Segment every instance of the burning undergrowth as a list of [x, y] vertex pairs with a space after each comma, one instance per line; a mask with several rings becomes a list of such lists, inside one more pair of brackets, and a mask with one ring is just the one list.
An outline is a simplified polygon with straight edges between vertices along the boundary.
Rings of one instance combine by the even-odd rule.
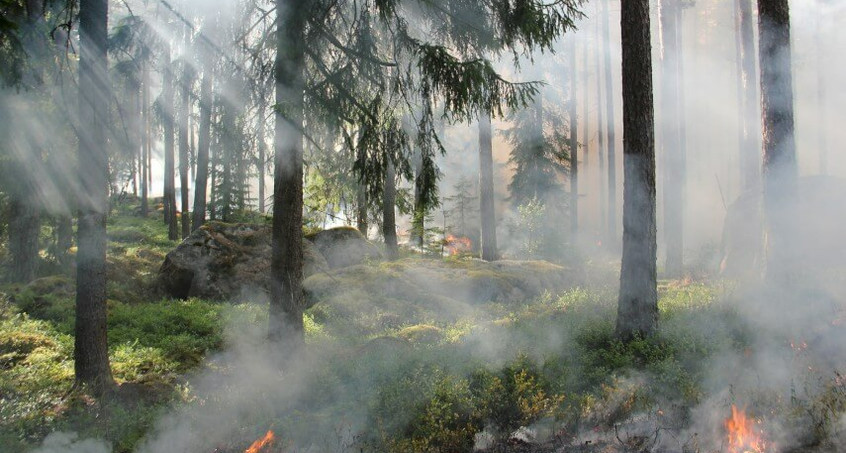
[[[806, 448], [836, 451], [843, 441], [846, 388], [840, 375], [842, 326], [837, 303], [820, 297], [803, 307], [826, 316], [803, 316], [782, 324], [770, 311], [792, 312], [777, 300], [751, 296], [733, 285], [674, 281], [661, 285], [661, 326], [657, 336], [623, 343], [614, 338], [615, 291], [613, 287], [578, 288], [515, 302], [413, 305], [399, 297], [388, 303], [367, 292], [324, 299], [306, 313], [308, 354], [288, 367], [282, 367], [278, 352], [265, 345], [266, 310], [255, 304], [238, 316], [229, 316], [223, 342], [226, 346], [179, 386], [182, 402], [170, 406], [139, 442], [125, 443], [114, 451], [157, 452], [244, 452], [272, 431], [274, 439], [257, 448], [259, 452], [434, 451], [564, 451], [763, 452], [774, 453]], [[371, 266], [384, 274], [394, 273], [408, 279], [426, 274], [410, 261], [379, 263], [319, 276], [325, 279], [366, 280], [356, 273]], [[369, 300], [378, 310], [357, 310]], [[471, 264], [456, 263], [450, 265], [465, 272]]]
[[192, 401], [161, 422], [140, 451], [242, 451], [270, 429], [283, 441], [267, 451], [498, 451], [616, 451], [783, 452], [801, 446], [834, 444], [845, 402], [839, 376], [809, 364], [818, 360], [808, 348], [757, 329], [757, 325], [738, 316], [734, 290], [695, 284], [679, 284], [662, 287], [662, 329], [656, 337], [624, 344], [613, 338], [613, 292], [572, 290], [560, 296], [542, 297], [495, 320], [464, 319], [464, 327], [443, 326], [437, 343], [410, 337], [377, 336], [368, 341], [344, 344], [328, 341], [312, 343], [306, 359], [283, 371], [272, 352], [263, 348], [261, 330], [253, 325], [233, 326], [229, 334], [235, 346], [211, 362], [208, 370], [192, 381]]

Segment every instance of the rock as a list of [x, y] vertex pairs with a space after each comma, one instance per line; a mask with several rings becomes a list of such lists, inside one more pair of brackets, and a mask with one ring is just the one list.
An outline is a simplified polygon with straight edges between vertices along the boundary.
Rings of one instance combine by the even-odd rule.
[[[167, 294], [179, 298], [197, 297], [206, 299], [235, 301], [253, 298], [257, 295], [261, 297], [269, 293], [271, 242], [270, 226], [249, 224], [229, 224], [218, 222], [209, 222], [197, 230], [167, 255], [159, 271], [158, 283]], [[329, 267], [315, 246], [308, 241], [303, 241], [304, 251], [304, 278]]]
[[39, 313], [48, 308], [58, 300], [70, 300], [74, 298], [76, 293], [74, 281], [68, 276], [59, 274], [36, 279], [24, 286], [14, 298], [17, 304], [26, 311], [33, 313]]
[[444, 336], [442, 329], [430, 325], [421, 324], [407, 327], [397, 332], [396, 336], [411, 343], [436, 343], [442, 340]]
[[364, 237], [357, 229], [350, 227], [338, 227], [318, 232], [306, 238], [311, 240], [326, 260], [330, 268], [335, 269], [362, 263], [366, 261], [379, 261], [383, 259], [381, 251]]
[[557, 293], [581, 284], [585, 279], [580, 272], [543, 261], [506, 261], [489, 263], [479, 260], [451, 260], [407, 258], [397, 261], [353, 266], [314, 275], [304, 282], [306, 297], [310, 304], [320, 302], [324, 308], [340, 319], [350, 319], [351, 323], [359, 317], [381, 320], [391, 316], [404, 320], [444, 320], [450, 322], [472, 313], [476, 304], [491, 302], [507, 304], [522, 304], [546, 292]]

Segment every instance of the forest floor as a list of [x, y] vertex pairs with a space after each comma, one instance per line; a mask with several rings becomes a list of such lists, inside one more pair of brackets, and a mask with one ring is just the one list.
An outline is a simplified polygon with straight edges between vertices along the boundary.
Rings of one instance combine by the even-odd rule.
[[[751, 290], [713, 276], [660, 281], [660, 327], [656, 336], [623, 344], [613, 337], [616, 309], [615, 264], [585, 261], [583, 282], [569, 289], [518, 302], [479, 302], [464, 310], [411, 307], [402, 299], [367, 293], [367, 285], [318, 303], [305, 314], [307, 352], [294, 366], [281, 367], [277, 352], [263, 344], [268, 309], [263, 304], [231, 304], [195, 299], [182, 301], [163, 298], [154, 281], [165, 254], [173, 248], [160, 217], [137, 218], [133, 206], [120, 206], [109, 220], [109, 337], [112, 371], [120, 387], [116, 398], [98, 402], [73, 388], [73, 278], [49, 269], [35, 283], [0, 286], [0, 452], [35, 451], [242, 452], [271, 429], [277, 438], [263, 452], [419, 451], [423, 452], [640, 451], [714, 452], [734, 449], [726, 421], [735, 406], [750, 419], [747, 437], [759, 438], [760, 444], [737, 447], [750, 451], [837, 451], [846, 430], [846, 379], [842, 378], [844, 301], [840, 283], [802, 296], [814, 301], [824, 300], [825, 315], [794, 318], [788, 326], [769, 302], [749, 303]], [[377, 309], [360, 309], [381, 296]], [[416, 258], [404, 260], [399, 266], [412, 266]], [[386, 265], [372, 263], [373, 273]]]

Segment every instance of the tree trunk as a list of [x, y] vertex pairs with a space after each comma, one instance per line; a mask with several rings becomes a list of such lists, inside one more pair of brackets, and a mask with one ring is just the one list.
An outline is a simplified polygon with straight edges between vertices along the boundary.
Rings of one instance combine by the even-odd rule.
[[790, 21], [788, 0], [759, 0], [759, 59], [761, 78], [761, 97], [763, 133], [763, 180], [767, 262], [766, 277], [769, 282], [782, 286], [791, 284], [795, 252], [793, 245], [797, 239], [795, 232], [796, 217], [793, 213], [797, 202], [797, 180], [798, 174], [794, 133], [792, 70], [790, 39]]
[[395, 208], [396, 201], [395, 172], [393, 163], [389, 157], [386, 166], [383, 189], [383, 234], [386, 246], [386, 251], [387, 259], [391, 261], [398, 259], [399, 255], [397, 235], [396, 231]]
[[[19, 189], [10, 194], [8, 231], [9, 237], [10, 269], [9, 278], [11, 282], [22, 283], [27, 283], [36, 278], [39, 259], [39, 248], [40, 216], [38, 207], [33, 196], [35, 188], [25, 185], [28, 189]], [[19, 171], [17, 176], [26, 179], [30, 178], [29, 174]]]
[[68, 253], [73, 244], [73, 233], [72, 218], [69, 213], [62, 213], [57, 216], [56, 221], [56, 244], [57, 252], [60, 264], [64, 269], [70, 269], [69, 253]]
[[611, 48], [609, 26], [609, 13], [608, 0], [603, 0], [603, 38], [605, 59], [604, 68], [606, 120], [607, 145], [608, 199], [607, 239], [609, 247], [616, 248], [618, 243], [616, 225], [617, 202], [616, 175], [616, 146], [613, 83], [611, 61]]
[[276, 104], [286, 106], [285, 114], [277, 108], [275, 115], [273, 224], [272, 229], [271, 292], [269, 315], [269, 340], [281, 344], [284, 356], [291, 356], [304, 347], [303, 302], [302, 282], [303, 278], [303, 137], [305, 74], [305, 25], [310, 10], [309, 1], [276, 0], [277, 16], [277, 53], [275, 65], [275, 78]]
[[758, 142], [760, 134], [760, 124], [758, 110], [757, 74], [752, 0], [737, 0], [737, 24], [740, 78], [741, 89], [740, 98], [740, 120], [741, 124], [740, 155], [741, 184], [744, 190], [759, 190], [761, 182], [760, 176], [761, 170], [760, 146]]
[[571, 154], [570, 158], [570, 215], [571, 243], [575, 243], [578, 235], [578, 203], [579, 199], [578, 188], [579, 155], [577, 105], [577, 77], [575, 36], [570, 36], [570, 56], [569, 60], [570, 68], [570, 79], [569, 83], [570, 93], [569, 118], [569, 145]]
[[599, 187], [599, 212], [600, 222], [598, 232], [601, 243], [601, 245], [607, 245], [609, 239], [604, 236], [607, 234], [607, 202], [608, 200], [606, 178], [607, 174], [605, 161], [607, 154], [607, 149], [605, 143], [605, 137], [607, 125], [603, 113], [603, 101], [602, 91], [603, 83], [602, 58], [603, 48], [599, 45], [602, 41], [601, 36], [601, 28], [598, 21], [601, 13], [597, 4], [596, 44], [596, 59], [595, 63], [596, 69], [597, 125], [597, 145], [598, 167], [599, 175], [598, 179]]
[[479, 122], [480, 176], [479, 180], [480, 194], [481, 247], [481, 259], [487, 261], [494, 261], [498, 259], [494, 194], [493, 160], [492, 151], [492, 127], [490, 114], [480, 114]]
[[258, 205], [259, 213], [265, 213], [265, 184], [266, 154], [265, 127], [265, 106], [262, 98], [258, 111], [257, 145], [258, 151], [258, 159], [257, 163], [258, 177]]
[[426, 207], [423, 198], [425, 172], [424, 167], [424, 161], [422, 155], [415, 168], [414, 195], [414, 201], [412, 222], [411, 235], [411, 242], [418, 247], [422, 249], [424, 244]]
[[109, 123], [109, 84], [107, 66], [107, 28], [108, 2], [104, 0], [80, 0], [80, 20], [79, 24], [80, 44], [79, 79], [80, 105], [79, 117], [82, 122], [80, 129], [78, 165], [80, 186], [78, 232], [76, 311], [75, 320], [74, 354], [75, 380], [77, 385], [86, 385], [96, 394], [103, 394], [114, 385], [109, 364], [107, 341], [106, 272], [106, 220], [109, 174], [105, 129]]
[[679, 277], [683, 271], [683, 225], [684, 159], [681, 138], [680, 120], [681, 114], [679, 100], [681, 96], [679, 81], [679, 68], [680, 51], [679, 33], [681, 25], [679, 21], [681, 5], [679, 0], [662, 0], [661, 7], [662, 86], [661, 107], [662, 119], [661, 123], [664, 164], [663, 170], [664, 226], [664, 237], [666, 248], [665, 270], [669, 277]]
[[[236, 161], [235, 148], [237, 145], [235, 137], [236, 117], [234, 104], [223, 97], [221, 118], [222, 128], [222, 135], [221, 146], [219, 149], [222, 161], [220, 179], [220, 185], [218, 189], [218, 198], [220, 201], [220, 216], [224, 222], [231, 222], [232, 207], [235, 203], [235, 199], [233, 187], [233, 166], [237, 165]], [[231, 79], [223, 85], [226, 86], [231, 86]]]
[[825, 13], [825, 3], [821, 0], [816, 0], [816, 6], [817, 12], [816, 14], [817, 30], [815, 34], [815, 44], [817, 55], [817, 65], [816, 70], [817, 74], [817, 105], [818, 123], [817, 121], [818, 133], [819, 173], [822, 175], [828, 175], [828, 142], [827, 137], [828, 129], [826, 126], [829, 116], [827, 110], [825, 68], [827, 63], [823, 45], [823, 37], [826, 32], [824, 15]]
[[176, 215], [175, 186], [174, 127], [174, 103], [172, 63], [170, 56], [170, 49], [165, 49], [162, 88], [163, 116], [165, 166], [164, 175], [164, 201], [165, 221], [168, 227], [168, 238], [176, 241], [179, 237]]
[[192, 224], [193, 231], [200, 228], [205, 222], [209, 168], [209, 154], [211, 134], [211, 114], [213, 101], [212, 96], [213, 71], [212, 65], [208, 64], [204, 71], [201, 84], [200, 105], [200, 123], [198, 135], [197, 163], [195, 187], [195, 194]]
[[[178, 140], [179, 138], [179, 166], [181, 209], [181, 238], [184, 239], [188, 237], [191, 231], [189, 212], [189, 185], [188, 172], [190, 165], [189, 158], [189, 142], [188, 133], [189, 117], [191, 110], [191, 102], [190, 95], [192, 80], [191, 70], [184, 63], [179, 86], [180, 90], [180, 104], [178, 117], [179, 123]], [[186, 30], [185, 42], [186, 48], [189, 43], [189, 34]]]
[[140, 82], [135, 74], [135, 80], [130, 83], [130, 87], [128, 95], [130, 103], [129, 127], [130, 144], [130, 176], [133, 196], [137, 197], [139, 193], [138, 188], [138, 174], [140, 157], [141, 153], [140, 148], [140, 143], [141, 139], [139, 126], [140, 122], [140, 110], [141, 106], [140, 87]]
[[363, 184], [360, 183], [357, 190], [357, 228], [366, 238], [368, 234], [368, 206], [367, 191]]
[[658, 315], [657, 296], [656, 233], [656, 204], [653, 99], [650, 33], [649, 0], [626, 0], [621, 3], [622, 68], [623, 80], [624, 180], [623, 243], [620, 286], [616, 332], [620, 338], [628, 340], [638, 335], [649, 335], [655, 330]]
[[[582, 67], [583, 77], [583, 95], [584, 93], [582, 108], [582, 128], [583, 130], [582, 143], [584, 151], [582, 159], [583, 169], [589, 168], [590, 144], [589, 102], [589, 73], [588, 69], [589, 63], [589, 48], [586, 37], [583, 41], [583, 63]], [[591, 189], [588, 181], [588, 191]]]
[[148, 177], [150, 170], [148, 163], [148, 157], [150, 153], [150, 145], [151, 139], [150, 132], [149, 89], [150, 82], [149, 65], [149, 61], [143, 61], [141, 89], [141, 111], [142, 115], [141, 134], [142, 147], [141, 154], [141, 217], [147, 217], [149, 209], [148, 194], [149, 183], [148, 182]]

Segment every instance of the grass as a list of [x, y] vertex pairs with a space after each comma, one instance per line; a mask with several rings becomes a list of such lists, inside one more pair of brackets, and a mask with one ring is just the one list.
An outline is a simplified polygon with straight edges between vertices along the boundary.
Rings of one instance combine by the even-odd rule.
[[[97, 402], [73, 389], [73, 282], [70, 276], [52, 275], [28, 285], [0, 287], [0, 445], [12, 451], [24, 451], [37, 445], [52, 431], [72, 431], [84, 438], [104, 439], [118, 452], [131, 452], [165, 414], [178, 414], [177, 420], [202, 432], [209, 449], [242, 450], [269, 426], [290, 445], [313, 445], [319, 452], [352, 449], [368, 451], [470, 451], [481, 432], [500, 440], [519, 427], [532, 425], [542, 432], [568, 436], [583, 432], [607, 432], [641, 414], [661, 414], [685, 425], [710, 395], [709, 369], [715, 356], [728, 352], [740, 356], [755, 346], [755, 328], [743, 321], [732, 302], [733, 287], [719, 282], [666, 280], [659, 284], [661, 325], [656, 335], [624, 344], [615, 338], [616, 290], [595, 276], [614, 273], [598, 264], [585, 285], [517, 301], [478, 300], [466, 305], [422, 289], [414, 294], [398, 294], [372, 288], [390, 288], [392, 280], [415, 270], [416, 257], [393, 263], [370, 263], [332, 275], [314, 275], [319, 303], [305, 313], [306, 336], [312, 358], [290, 375], [281, 375], [273, 363], [273, 351], [263, 351], [262, 332], [267, 321], [267, 307], [251, 304], [233, 305], [196, 299], [170, 300], [157, 293], [153, 279], [166, 252], [173, 247], [160, 218], [141, 219], [130, 215], [131, 208], [120, 208], [110, 219], [109, 335], [112, 370], [126, 396], [114, 402]], [[833, 381], [825, 381], [782, 406], [783, 411], [802, 414], [815, 438], [826, 438], [846, 409], [846, 393]], [[504, 279], [493, 271], [451, 258], [444, 265], [461, 273], [483, 272], [481, 278]], [[338, 280], [367, 280], [370, 284], [347, 291], [332, 291]], [[209, 413], [223, 414], [207, 427]]]

